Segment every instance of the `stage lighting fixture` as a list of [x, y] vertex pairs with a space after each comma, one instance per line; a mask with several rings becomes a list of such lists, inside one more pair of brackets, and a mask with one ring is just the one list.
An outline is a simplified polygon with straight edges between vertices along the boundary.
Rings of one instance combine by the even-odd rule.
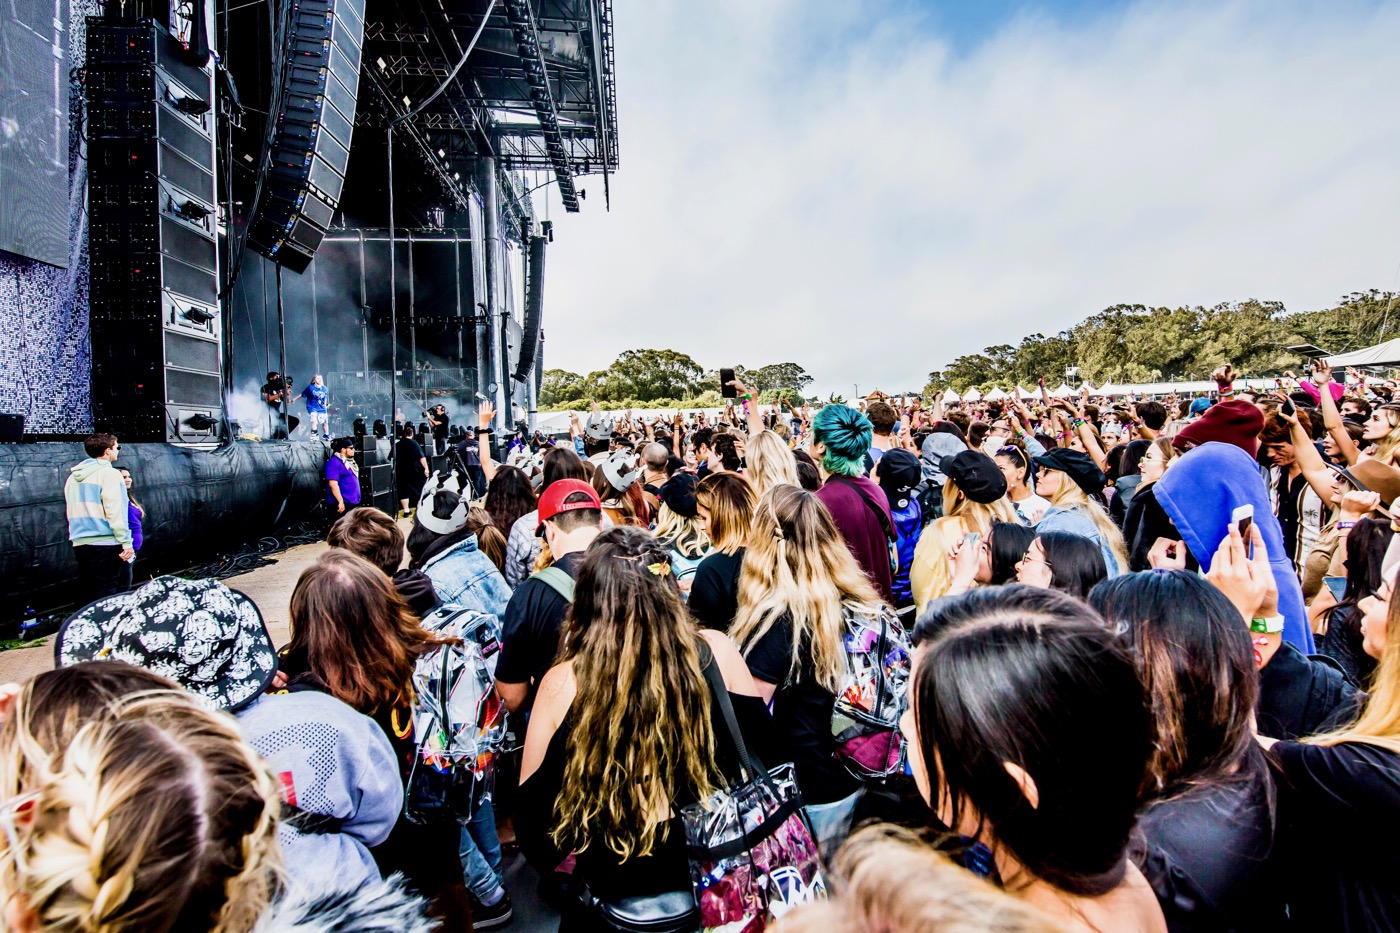
[[197, 324], [203, 325], [208, 323], [216, 317], [214, 313], [204, 308], [196, 306], [191, 306], [183, 312], [181, 316]]
[[186, 419], [186, 423], [192, 428], [197, 431], [205, 431], [217, 426], [218, 422], [217, 420], [203, 413], [197, 413]]
[[355, 437], [363, 437], [367, 434], [366, 420], [362, 417], [358, 417], [352, 423], [352, 429]]

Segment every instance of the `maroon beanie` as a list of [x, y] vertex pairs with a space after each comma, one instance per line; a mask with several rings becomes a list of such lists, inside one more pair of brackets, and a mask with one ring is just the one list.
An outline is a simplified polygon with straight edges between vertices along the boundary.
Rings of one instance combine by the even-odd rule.
[[1264, 416], [1253, 403], [1242, 400], [1226, 400], [1218, 403], [1210, 408], [1197, 420], [1184, 427], [1171, 441], [1181, 452], [1208, 442], [1221, 442], [1235, 445], [1252, 457], [1256, 456], [1259, 444], [1258, 437], [1264, 426]]

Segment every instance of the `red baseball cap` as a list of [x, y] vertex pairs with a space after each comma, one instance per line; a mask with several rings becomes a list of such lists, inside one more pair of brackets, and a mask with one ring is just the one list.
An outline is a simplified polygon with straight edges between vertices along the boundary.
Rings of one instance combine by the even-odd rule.
[[[564, 512], [585, 509], [602, 510], [601, 502], [597, 494], [589, 483], [578, 479], [561, 479], [553, 482], [540, 498], [538, 505], [539, 522], [537, 526], [536, 535], [543, 534], [544, 522]], [[589, 499], [570, 502], [564, 501], [576, 493], [586, 494]]]

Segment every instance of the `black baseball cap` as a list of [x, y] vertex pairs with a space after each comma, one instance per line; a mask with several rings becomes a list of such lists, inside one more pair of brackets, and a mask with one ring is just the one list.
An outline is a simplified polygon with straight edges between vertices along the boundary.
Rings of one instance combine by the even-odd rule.
[[1070, 448], [1054, 448], [1033, 459], [1037, 464], [1047, 469], [1064, 472], [1086, 493], [1092, 495], [1101, 495], [1107, 480], [1105, 475], [1086, 453]]
[[663, 484], [659, 491], [659, 499], [674, 512], [686, 518], [695, 518], [697, 514], [697, 506], [695, 492], [698, 481], [694, 474], [679, 472], [674, 475]]
[[911, 490], [922, 480], [922, 472], [919, 458], [907, 450], [897, 448], [886, 451], [879, 460], [877, 470], [879, 484], [893, 508], [903, 508], [907, 503]]
[[960, 491], [974, 502], [989, 504], [1005, 496], [1008, 488], [1005, 476], [992, 458], [980, 451], [964, 450], [949, 458], [942, 459], [941, 465], [944, 475], [955, 483]]

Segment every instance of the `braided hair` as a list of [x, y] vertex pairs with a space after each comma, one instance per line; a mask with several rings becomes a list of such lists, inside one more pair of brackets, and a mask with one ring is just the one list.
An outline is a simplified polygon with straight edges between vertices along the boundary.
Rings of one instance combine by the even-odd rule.
[[[0, 791], [8, 801], [0, 815], [0, 900], [21, 895], [43, 930], [58, 933], [160, 933], [172, 930], [208, 930], [214, 933], [249, 933], [273, 896], [282, 864], [275, 834], [280, 805], [276, 782], [254, 750], [242, 740], [232, 718], [205, 709], [193, 696], [154, 674], [113, 661], [85, 663], [42, 675], [24, 687], [0, 733]], [[63, 702], [84, 695], [96, 700]]]

